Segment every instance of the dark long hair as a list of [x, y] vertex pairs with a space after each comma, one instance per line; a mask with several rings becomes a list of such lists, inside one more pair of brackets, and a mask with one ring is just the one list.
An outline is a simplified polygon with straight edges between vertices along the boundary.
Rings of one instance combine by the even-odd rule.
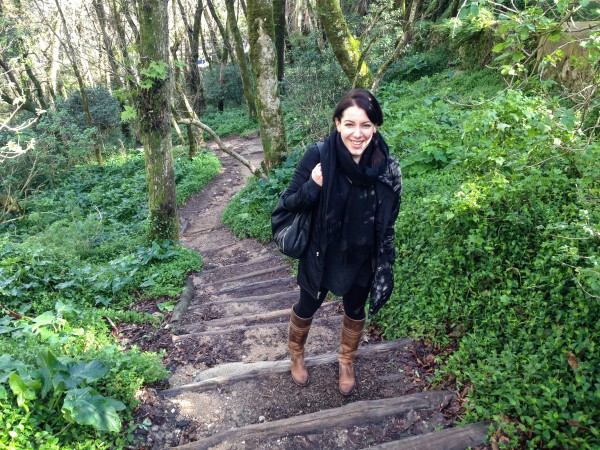
[[[367, 90], [362, 88], [357, 88], [350, 91], [340, 99], [333, 113], [333, 121], [341, 121], [343, 113], [347, 108], [355, 106], [364, 110], [367, 116], [372, 123], [377, 126], [382, 125], [384, 120], [382, 110], [380, 105], [376, 98]], [[372, 158], [371, 165], [375, 167], [385, 157], [380, 144], [380, 135], [377, 131], [372, 137], [372, 141], [375, 148]]]
[[355, 106], [364, 110], [371, 122], [377, 126], [382, 125], [384, 120], [382, 110], [378, 101], [367, 89], [358, 88], [350, 91], [339, 101], [333, 113], [333, 119], [340, 121], [344, 111], [351, 106]]

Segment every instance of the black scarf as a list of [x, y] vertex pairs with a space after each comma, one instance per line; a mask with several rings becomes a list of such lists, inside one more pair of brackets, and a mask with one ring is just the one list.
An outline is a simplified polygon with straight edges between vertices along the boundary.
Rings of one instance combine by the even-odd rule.
[[377, 199], [375, 185], [378, 178], [385, 170], [387, 163], [388, 149], [380, 135], [376, 134], [363, 153], [357, 165], [343, 142], [339, 133], [335, 130], [328, 139], [330, 153], [329, 188], [325, 190], [327, 196], [325, 200], [326, 212], [326, 239], [328, 244], [337, 239], [345, 263], [363, 262], [374, 254], [375, 235], [374, 230], [375, 215], [377, 208]]

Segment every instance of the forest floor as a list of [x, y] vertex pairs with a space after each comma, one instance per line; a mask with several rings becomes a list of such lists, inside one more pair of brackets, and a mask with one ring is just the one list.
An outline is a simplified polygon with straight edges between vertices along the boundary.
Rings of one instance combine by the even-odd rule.
[[[183, 448], [270, 448], [311, 449], [358, 448], [450, 427], [464, 410], [462, 396], [439, 390], [433, 409], [413, 408], [409, 414], [393, 416], [377, 423], [358, 423], [353, 428], [322, 432], [300, 433], [293, 442], [285, 435], [275, 436], [265, 441], [251, 434], [240, 441], [195, 444], [239, 427], [253, 426], [338, 408], [358, 406], [356, 402], [391, 398], [415, 393], [420, 395], [431, 386], [437, 352], [431, 346], [406, 339], [388, 343], [382, 342], [381, 330], [372, 327], [365, 333], [356, 365], [358, 389], [351, 397], [342, 397], [337, 390], [337, 364], [335, 358], [342, 312], [340, 302], [328, 301], [321, 308], [311, 330], [307, 344], [307, 355], [315, 360], [311, 364], [311, 384], [304, 389], [295, 385], [288, 374], [287, 327], [290, 306], [296, 301], [298, 289], [292, 274], [292, 263], [281, 255], [272, 244], [262, 244], [252, 239], [238, 240], [220, 221], [225, 204], [245, 185], [250, 174], [248, 169], [226, 154], [218, 152], [223, 168], [220, 174], [201, 192], [179, 210], [183, 245], [201, 252], [203, 259], [203, 272], [189, 277], [187, 286], [193, 300], [180, 301], [176, 308], [182, 315], [174, 321], [172, 315], [159, 311], [156, 299], [141, 300], [130, 307], [138, 311], [148, 312], [160, 318], [160, 324], [127, 324], [120, 327], [120, 339], [124, 346], [137, 346], [144, 350], [164, 353], [163, 361], [172, 373], [163, 385], [144, 389], [139, 396], [140, 403], [135, 412], [135, 422], [142, 425], [136, 430], [136, 443], [130, 448], [157, 449], [179, 446]], [[230, 138], [223, 141], [258, 166], [262, 160], [261, 144], [257, 135], [246, 138]]]

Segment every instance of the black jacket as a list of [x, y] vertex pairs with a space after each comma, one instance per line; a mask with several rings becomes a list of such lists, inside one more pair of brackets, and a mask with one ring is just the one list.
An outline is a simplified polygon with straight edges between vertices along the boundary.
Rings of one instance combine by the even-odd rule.
[[[291, 182], [282, 195], [286, 209], [296, 213], [312, 209], [313, 213], [311, 236], [306, 252], [299, 261], [297, 283], [314, 296], [318, 297], [324, 270], [324, 255], [327, 250], [324, 233], [325, 226], [324, 221], [325, 215], [321, 207], [321, 188], [311, 177], [312, 170], [320, 161], [325, 183], [336, 167], [329, 167], [330, 158], [328, 145], [324, 145], [320, 153], [317, 146], [309, 148], [297, 166]], [[371, 289], [369, 315], [374, 315], [388, 300], [392, 292], [394, 282], [392, 267], [395, 260], [394, 237], [394, 225], [399, 211], [402, 183], [400, 167], [396, 160], [390, 155], [386, 169], [376, 182], [376, 190], [378, 203], [375, 216], [375, 248], [379, 250], [373, 257], [373, 265], [374, 275]]]

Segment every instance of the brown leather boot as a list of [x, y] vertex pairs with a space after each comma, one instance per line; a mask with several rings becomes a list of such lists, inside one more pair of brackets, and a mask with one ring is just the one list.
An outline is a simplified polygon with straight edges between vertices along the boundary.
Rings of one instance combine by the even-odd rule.
[[289, 329], [289, 336], [288, 340], [291, 364], [291, 374], [294, 382], [300, 386], [307, 386], [310, 380], [308, 372], [305, 366], [304, 357], [304, 348], [313, 318], [304, 319], [297, 316], [292, 307]]
[[365, 319], [356, 321], [350, 318], [344, 314], [340, 343], [338, 354], [339, 372], [339, 392], [346, 397], [352, 394], [355, 389], [356, 384], [353, 363], [362, 335], [365, 323]]

